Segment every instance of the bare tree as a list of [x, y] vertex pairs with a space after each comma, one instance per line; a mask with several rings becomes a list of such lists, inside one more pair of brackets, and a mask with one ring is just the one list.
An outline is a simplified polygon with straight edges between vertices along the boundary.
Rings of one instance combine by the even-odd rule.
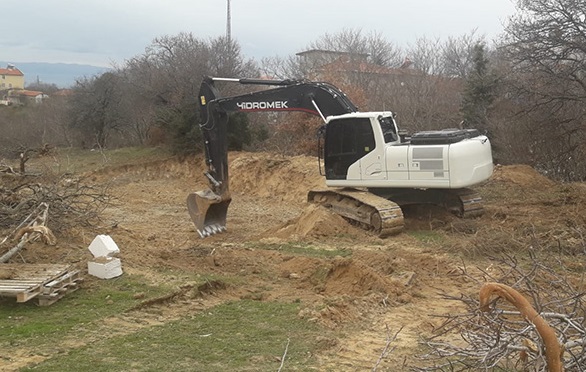
[[554, 177], [565, 180], [582, 180], [586, 178], [586, 170], [580, 166], [584, 161], [584, 133], [586, 93], [586, 29], [586, 0], [538, 0], [534, 1], [517, 1], [519, 14], [507, 25], [505, 43], [501, 51], [510, 64], [510, 96], [514, 98], [518, 115], [532, 118], [532, 130], [526, 134], [535, 160], [534, 165]]
[[293, 55], [291, 56], [283, 57], [279, 56], [267, 57], [262, 58], [260, 65], [262, 75], [272, 79], [302, 79], [309, 76], [310, 71], [306, 70], [300, 62], [299, 56]]
[[400, 48], [391, 42], [384, 38], [380, 32], [373, 31], [369, 33], [365, 33], [360, 29], [343, 29], [342, 31], [332, 34], [326, 33], [315, 41], [309, 44], [308, 49], [314, 49], [344, 52], [354, 55], [367, 55], [368, 62], [378, 65], [388, 67], [398, 66], [402, 61], [402, 52]]
[[[442, 44], [442, 60], [440, 70], [442, 75], [453, 77], [466, 78], [474, 68], [475, 62], [474, 64], [475, 47], [478, 45], [484, 45], [486, 49], [487, 44], [484, 36], [476, 36], [476, 30], [474, 30], [468, 34], [463, 35], [459, 37], [450, 37]], [[488, 59], [490, 51], [486, 50], [487, 54], [486, 56]]]
[[[235, 41], [222, 37], [209, 40], [201, 40], [188, 33], [181, 33], [174, 36], [165, 36], [157, 38], [145, 49], [145, 53], [131, 59], [122, 70], [127, 93], [125, 107], [133, 134], [142, 141], [149, 141], [150, 134], [154, 132], [165, 134], [177, 152], [192, 152], [200, 145], [198, 123], [198, 93], [202, 77], [206, 75], [226, 77], [257, 77], [259, 73], [254, 62], [243, 57], [239, 46]], [[228, 87], [225, 94], [235, 93], [234, 88]]]
[[414, 44], [409, 46], [406, 53], [410, 60], [412, 60], [416, 68], [420, 71], [428, 75], [438, 75], [442, 73], [444, 64], [442, 62], [442, 41], [438, 38], [434, 39], [430, 39], [423, 37], [416, 40]]
[[119, 74], [108, 72], [102, 75], [90, 78], [85, 77], [77, 81], [74, 89], [75, 93], [72, 97], [71, 106], [71, 125], [84, 133], [88, 142], [101, 148], [105, 147], [109, 138], [113, 131], [119, 130], [123, 122], [119, 109], [119, 105], [121, 101], [121, 93], [119, 84]]
[[306, 78], [311, 79], [314, 72], [341, 58], [350, 61], [366, 62], [375, 65], [385, 67], [392, 67], [399, 66], [403, 61], [401, 48], [383, 37], [381, 33], [375, 31], [366, 33], [359, 29], [345, 29], [336, 33], [326, 33], [307, 45], [304, 52], [314, 50], [321, 51], [325, 53], [317, 53], [308, 58], [302, 58], [298, 56], [278, 57], [280, 56], [265, 58], [261, 61], [262, 70], [265, 75], [280, 78], [293, 78], [297, 79]]

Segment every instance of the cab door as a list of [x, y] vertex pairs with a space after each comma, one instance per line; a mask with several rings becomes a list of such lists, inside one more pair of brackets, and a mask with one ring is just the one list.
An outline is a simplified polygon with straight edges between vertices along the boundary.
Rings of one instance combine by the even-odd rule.
[[330, 121], [326, 126], [325, 147], [324, 162], [325, 160], [326, 179], [330, 180], [357, 179], [376, 179], [385, 175], [384, 163], [382, 154], [378, 154], [372, 126], [370, 118], [364, 117], [349, 117]]
[[[362, 180], [378, 180], [387, 179], [385, 157], [385, 145], [380, 132], [380, 128], [375, 118], [368, 118], [369, 126], [364, 128], [361, 132], [358, 139], [360, 145], [364, 147], [364, 155], [360, 160], [360, 172]], [[377, 144], [377, 138], [379, 139]]]

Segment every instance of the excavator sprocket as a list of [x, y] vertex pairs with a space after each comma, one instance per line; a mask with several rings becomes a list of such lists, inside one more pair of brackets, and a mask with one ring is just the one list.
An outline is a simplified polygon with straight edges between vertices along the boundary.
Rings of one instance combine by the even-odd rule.
[[374, 232], [380, 237], [385, 237], [398, 234], [402, 232], [404, 224], [402, 209], [394, 202], [365, 191], [350, 189], [329, 190], [313, 190], [308, 193], [308, 201], [314, 203], [318, 204], [330, 209], [335, 213]]
[[459, 217], [464, 218], [472, 218], [481, 216], [484, 212], [483, 203], [480, 194], [471, 189], [465, 188], [460, 189], [448, 190], [448, 195], [452, 196], [447, 198], [446, 205], [450, 211]]

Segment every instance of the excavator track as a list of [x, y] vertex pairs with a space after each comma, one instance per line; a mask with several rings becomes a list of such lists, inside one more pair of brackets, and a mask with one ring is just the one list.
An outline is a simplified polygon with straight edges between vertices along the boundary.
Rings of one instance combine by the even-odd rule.
[[484, 213], [483, 203], [480, 195], [472, 189], [466, 188], [460, 189], [370, 189], [368, 190], [377, 196], [391, 200], [400, 206], [404, 206], [416, 204], [431, 204], [441, 206], [458, 217], [463, 218], [472, 218], [480, 216]]
[[448, 205], [448, 207], [453, 213], [462, 218], [472, 218], [481, 216], [484, 212], [483, 202], [480, 194], [471, 189], [464, 188], [460, 189], [450, 190], [452, 205]]
[[404, 223], [402, 210], [399, 205], [389, 200], [366, 191], [350, 189], [330, 190], [313, 190], [308, 193], [308, 201], [314, 203], [318, 204], [330, 209], [341, 216], [370, 230], [374, 231], [380, 238], [398, 234], [403, 230]]

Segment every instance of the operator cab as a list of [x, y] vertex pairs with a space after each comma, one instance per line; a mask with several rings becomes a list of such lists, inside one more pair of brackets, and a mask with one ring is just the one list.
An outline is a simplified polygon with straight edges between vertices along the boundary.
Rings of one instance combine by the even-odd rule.
[[[398, 128], [391, 112], [380, 112], [375, 115], [371, 113], [352, 113], [328, 118], [327, 124], [318, 132], [325, 137], [323, 151], [326, 180], [342, 180], [347, 179], [350, 166], [365, 158], [377, 156], [382, 157], [386, 146], [393, 146], [401, 143]], [[319, 147], [321, 150], [321, 138]]]

